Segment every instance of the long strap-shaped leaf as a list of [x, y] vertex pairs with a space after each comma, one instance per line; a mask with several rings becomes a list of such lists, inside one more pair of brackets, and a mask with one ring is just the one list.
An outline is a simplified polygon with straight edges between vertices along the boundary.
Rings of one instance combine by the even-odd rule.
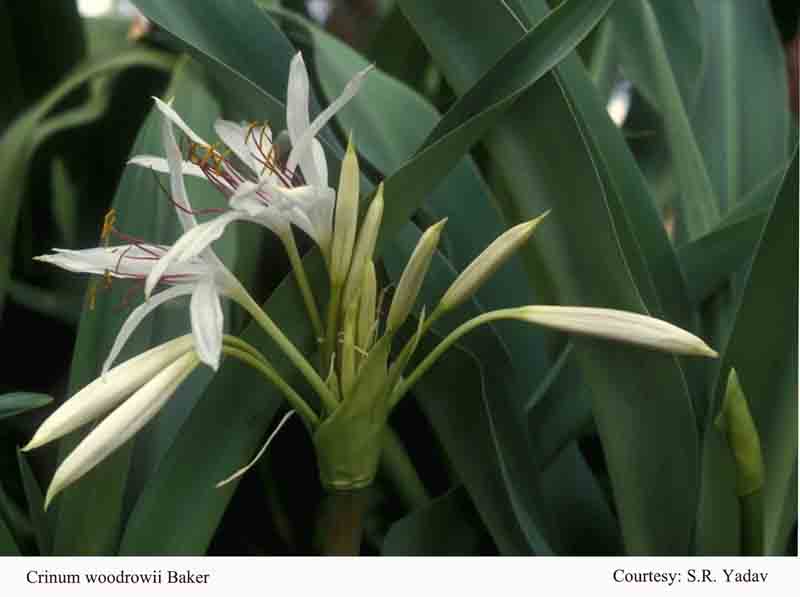
[[594, 27], [615, 0], [599, 0], [595, 2], [577, 2], [573, 0], [564, 3], [535, 28], [525, 34], [496, 64], [489, 75], [483, 78], [458, 100], [437, 125], [414, 156], [385, 182], [385, 195], [390, 198], [397, 196], [404, 202], [388, 200], [384, 216], [381, 237], [385, 242], [396, 227], [413, 213], [418, 203], [407, 198], [421, 196], [457, 163], [458, 159], [493, 126], [520, 96], [569, 54]]
[[[568, 73], [559, 68], [554, 76], [544, 79], [520, 99], [486, 143], [513, 196], [505, 212], [514, 219], [529, 218], [549, 207], [554, 211], [534, 238], [535, 254], [529, 250], [524, 257], [539, 267], [538, 285], [546, 278], [558, 302], [642, 310], [642, 302], [620, 247], [596, 168], [567, 101], [598, 101], [594, 99], [575, 97]], [[698, 443], [695, 418], [682, 373], [675, 359], [595, 342], [579, 341], [574, 346], [591, 391], [595, 417], [606, 454], [627, 551], [640, 554], [687, 553], [696, 506]], [[401, 5], [453, 87], [463, 94], [526, 30], [523, 17], [541, 18], [545, 11], [544, 2], [525, 2], [532, 15], [512, 13], [506, 2], [487, 2], [474, 6], [401, 0]], [[495, 35], [480, 37], [480, 23], [491, 22]]]

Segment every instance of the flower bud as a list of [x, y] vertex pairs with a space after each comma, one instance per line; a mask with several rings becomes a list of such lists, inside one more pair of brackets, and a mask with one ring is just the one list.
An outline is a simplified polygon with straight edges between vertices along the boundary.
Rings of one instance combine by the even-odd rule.
[[350, 265], [356, 236], [359, 198], [359, 177], [358, 160], [351, 138], [348, 143], [347, 151], [342, 163], [334, 216], [334, 227], [331, 251], [331, 281], [333, 287], [340, 287], [344, 284]]
[[128, 440], [156, 415], [179, 386], [199, 363], [197, 355], [192, 351], [184, 354], [159, 372], [110, 414], [88, 434], [60, 465], [54, 474], [45, 499], [45, 510], [56, 494], [80, 478]]
[[668, 322], [637, 313], [613, 309], [586, 307], [535, 305], [506, 310], [508, 317], [568, 332], [601, 337], [613, 340], [636, 344], [663, 351], [679, 354], [710, 357], [718, 357], [717, 353], [698, 337]]
[[359, 315], [357, 329], [357, 346], [364, 351], [368, 351], [371, 345], [376, 329], [377, 293], [377, 281], [374, 263], [370, 260], [367, 265], [364, 272], [361, 296], [359, 303]]
[[739, 497], [750, 495], [761, 489], [764, 482], [764, 466], [760, 438], [746, 399], [742, 390], [735, 370], [731, 368], [721, 410], [715, 422], [716, 427], [725, 432], [735, 463], [737, 493]]
[[369, 207], [362, 224], [354, 252], [345, 288], [343, 302], [345, 309], [354, 307], [361, 292], [367, 264], [371, 262], [381, 222], [384, 207], [383, 192], [383, 183], [378, 188], [376, 194]]
[[531, 220], [517, 225], [508, 230], [496, 239], [477, 257], [467, 266], [452, 284], [441, 299], [439, 309], [443, 311], [454, 308], [472, 296], [488, 278], [514, 254], [530, 237], [537, 226], [549, 212]]
[[404, 323], [413, 307], [430, 264], [433, 255], [436, 250], [442, 229], [447, 220], [446, 218], [427, 229], [421, 237], [410, 258], [402, 274], [397, 286], [387, 318], [387, 332], [394, 332]]
[[28, 451], [58, 439], [103, 415], [111, 410], [160, 371], [192, 348], [192, 335], [186, 335], [160, 345], [122, 363], [109, 371], [86, 386], [65, 402], [41, 424], [30, 441], [22, 450]]

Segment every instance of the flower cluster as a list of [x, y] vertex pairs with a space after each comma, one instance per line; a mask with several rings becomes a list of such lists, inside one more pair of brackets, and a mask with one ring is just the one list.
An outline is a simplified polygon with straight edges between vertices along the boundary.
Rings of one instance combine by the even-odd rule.
[[[358, 159], [352, 140], [348, 143], [336, 190], [329, 187], [326, 154], [316, 137], [324, 125], [356, 94], [369, 68], [355, 75], [335, 101], [311, 121], [308, 110], [309, 80], [301, 55], [297, 53], [291, 65], [287, 97], [287, 131], [276, 134], [265, 124], [246, 125], [220, 120], [214, 128], [226, 149], [208, 143], [190, 128], [168, 102], [155, 101], [163, 117], [164, 156], [135, 156], [129, 163], [169, 175], [170, 196], [184, 233], [170, 246], [140, 241], [117, 230], [111, 217], [103, 228], [103, 246], [85, 250], [59, 250], [37, 258], [71, 271], [142, 281], [146, 300], [125, 320], [99, 377], [67, 401], [42, 424], [25, 450], [41, 446], [101, 417], [106, 416], [60, 465], [48, 489], [47, 504], [61, 489], [74, 482], [144, 426], [200, 362], [216, 370], [223, 354], [238, 358], [255, 368], [285, 396], [291, 412], [297, 413], [311, 433], [323, 484], [329, 489], [358, 489], [374, 480], [390, 411], [445, 351], [475, 326], [499, 319], [513, 319], [569, 332], [593, 335], [681, 354], [717, 356], [701, 339], [666, 322], [643, 315], [607, 309], [557, 306], [528, 306], [492, 311], [466, 322], [445, 338], [409, 372], [408, 368], [421, 339], [441, 316], [463, 304], [528, 239], [547, 214], [513, 227], [496, 239], [459, 275], [427, 317], [423, 310], [410, 339], [398, 346], [399, 331], [407, 325], [445, 225], [444, 219], [424, 231], [395, 288], [386, 314], [383, 318], [375, 264], [375, 249], [384, 209], [383, 185], [378, 187], [359, 225], [360, 181]], [[311, 325], [320, 341], [320, 360], [317, 367], [295, 347], [212, 250], [212, 244], [236, 220], [259, 224], [278, 236], [286, 250]], [[220, 298], [229, 297], [245, 309], [292, 362], [317, 395], [315, 410], [252, 345], [225, 333]], [[177, 338], [113, 367], [121, 349], [141, 320], [160, 304], [183, 295], [190, 295], [191, 334]], [[295, 226], [311, 238], [319, 248], [328, 270], [327, 308], [320, 310], [295, 242]], [[221, 192], [225, 207], [200, 224], [188, 197], [183, 176], [201, 177]], [[186, 137], [188, 150], [182, 153], [173, 126]], [[122, 238], [123, 244], [110, 245], [111, 236]]]

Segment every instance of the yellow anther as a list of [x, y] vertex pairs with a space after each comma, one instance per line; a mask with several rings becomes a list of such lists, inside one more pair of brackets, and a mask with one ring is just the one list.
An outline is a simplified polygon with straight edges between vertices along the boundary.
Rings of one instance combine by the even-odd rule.
[[107, 246], [110, 239], [111, 234], [113, 233], [114, 227], [116, 220], [116, 210], [112, 207], [106, 214], [104, 218], [103, 224], [100, 237], [105, 246]]

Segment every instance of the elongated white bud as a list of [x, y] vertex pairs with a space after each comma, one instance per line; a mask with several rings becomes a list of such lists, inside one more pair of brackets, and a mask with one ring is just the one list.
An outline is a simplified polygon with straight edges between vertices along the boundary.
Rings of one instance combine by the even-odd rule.
[[54, 497], [65, 488], [76, 481], [129, 439], [154, 417], [179, 386], [200, 361], [193, 351], [184, 354], [153, 377], [127, 400], [110, 414], [82, 440], [60, 465], [54, 474], [46, 495], [45, 510]]
[[383, 184], [378, 187], [377, 192], [368, 209], [360, 230], [357, 243], [355, 247], [344, 293], [343, 302], [345, 309], [354, 307], [362, 290], [362, 285], [367, 264], [371, 263], [384, 209]]
[[69, 399], [42, 423], [30, 441], [22, 450], [27, 451], [38, 447], [60, 438], [110, 411], [137, 389], [191, 348], [193, 341], [191, 335], [185, 335], [149, 350], [115, 367], [86, 386]]
[[333, 287], [341, 287], [346, 279], [350, 265], [356, 236], [357, 226], [359, 195], [359, 173], [357, 156], [351, 139], [348, 143], [347, 150], [342, 165], [334, 215], [334, 227], [331, 251], [331, 281]]
[[497, 238], [477, 257], [467, 266], [452, 284], [441, 299], [439, 307], [442, 311], [452, 309], [471, 297], [489, 277], [513, 255], [522, 245], [526, 243], [542, 220], [550, 212], [531, 220], [517, 225], [511, 228]]
[[387, 331], [392, 332], [397, 330], [406, 320], [413, 307], [429, 267], [432, 257], [436, 250], [443, 226], [446, 222], [446, 218], [427, 229], [418, 242], [401, 276], [394, 295], [387, 319]]
[[671, 353], [697, 356], [714, 357], [719, 356], [703, 340], [683, 329], [660, 319], [632, 312], [603, 308], [541, 305], [535, 305], [512, 309], [502, 310], [508, 317], [573, 333], [584, 334], [640, 345]]

